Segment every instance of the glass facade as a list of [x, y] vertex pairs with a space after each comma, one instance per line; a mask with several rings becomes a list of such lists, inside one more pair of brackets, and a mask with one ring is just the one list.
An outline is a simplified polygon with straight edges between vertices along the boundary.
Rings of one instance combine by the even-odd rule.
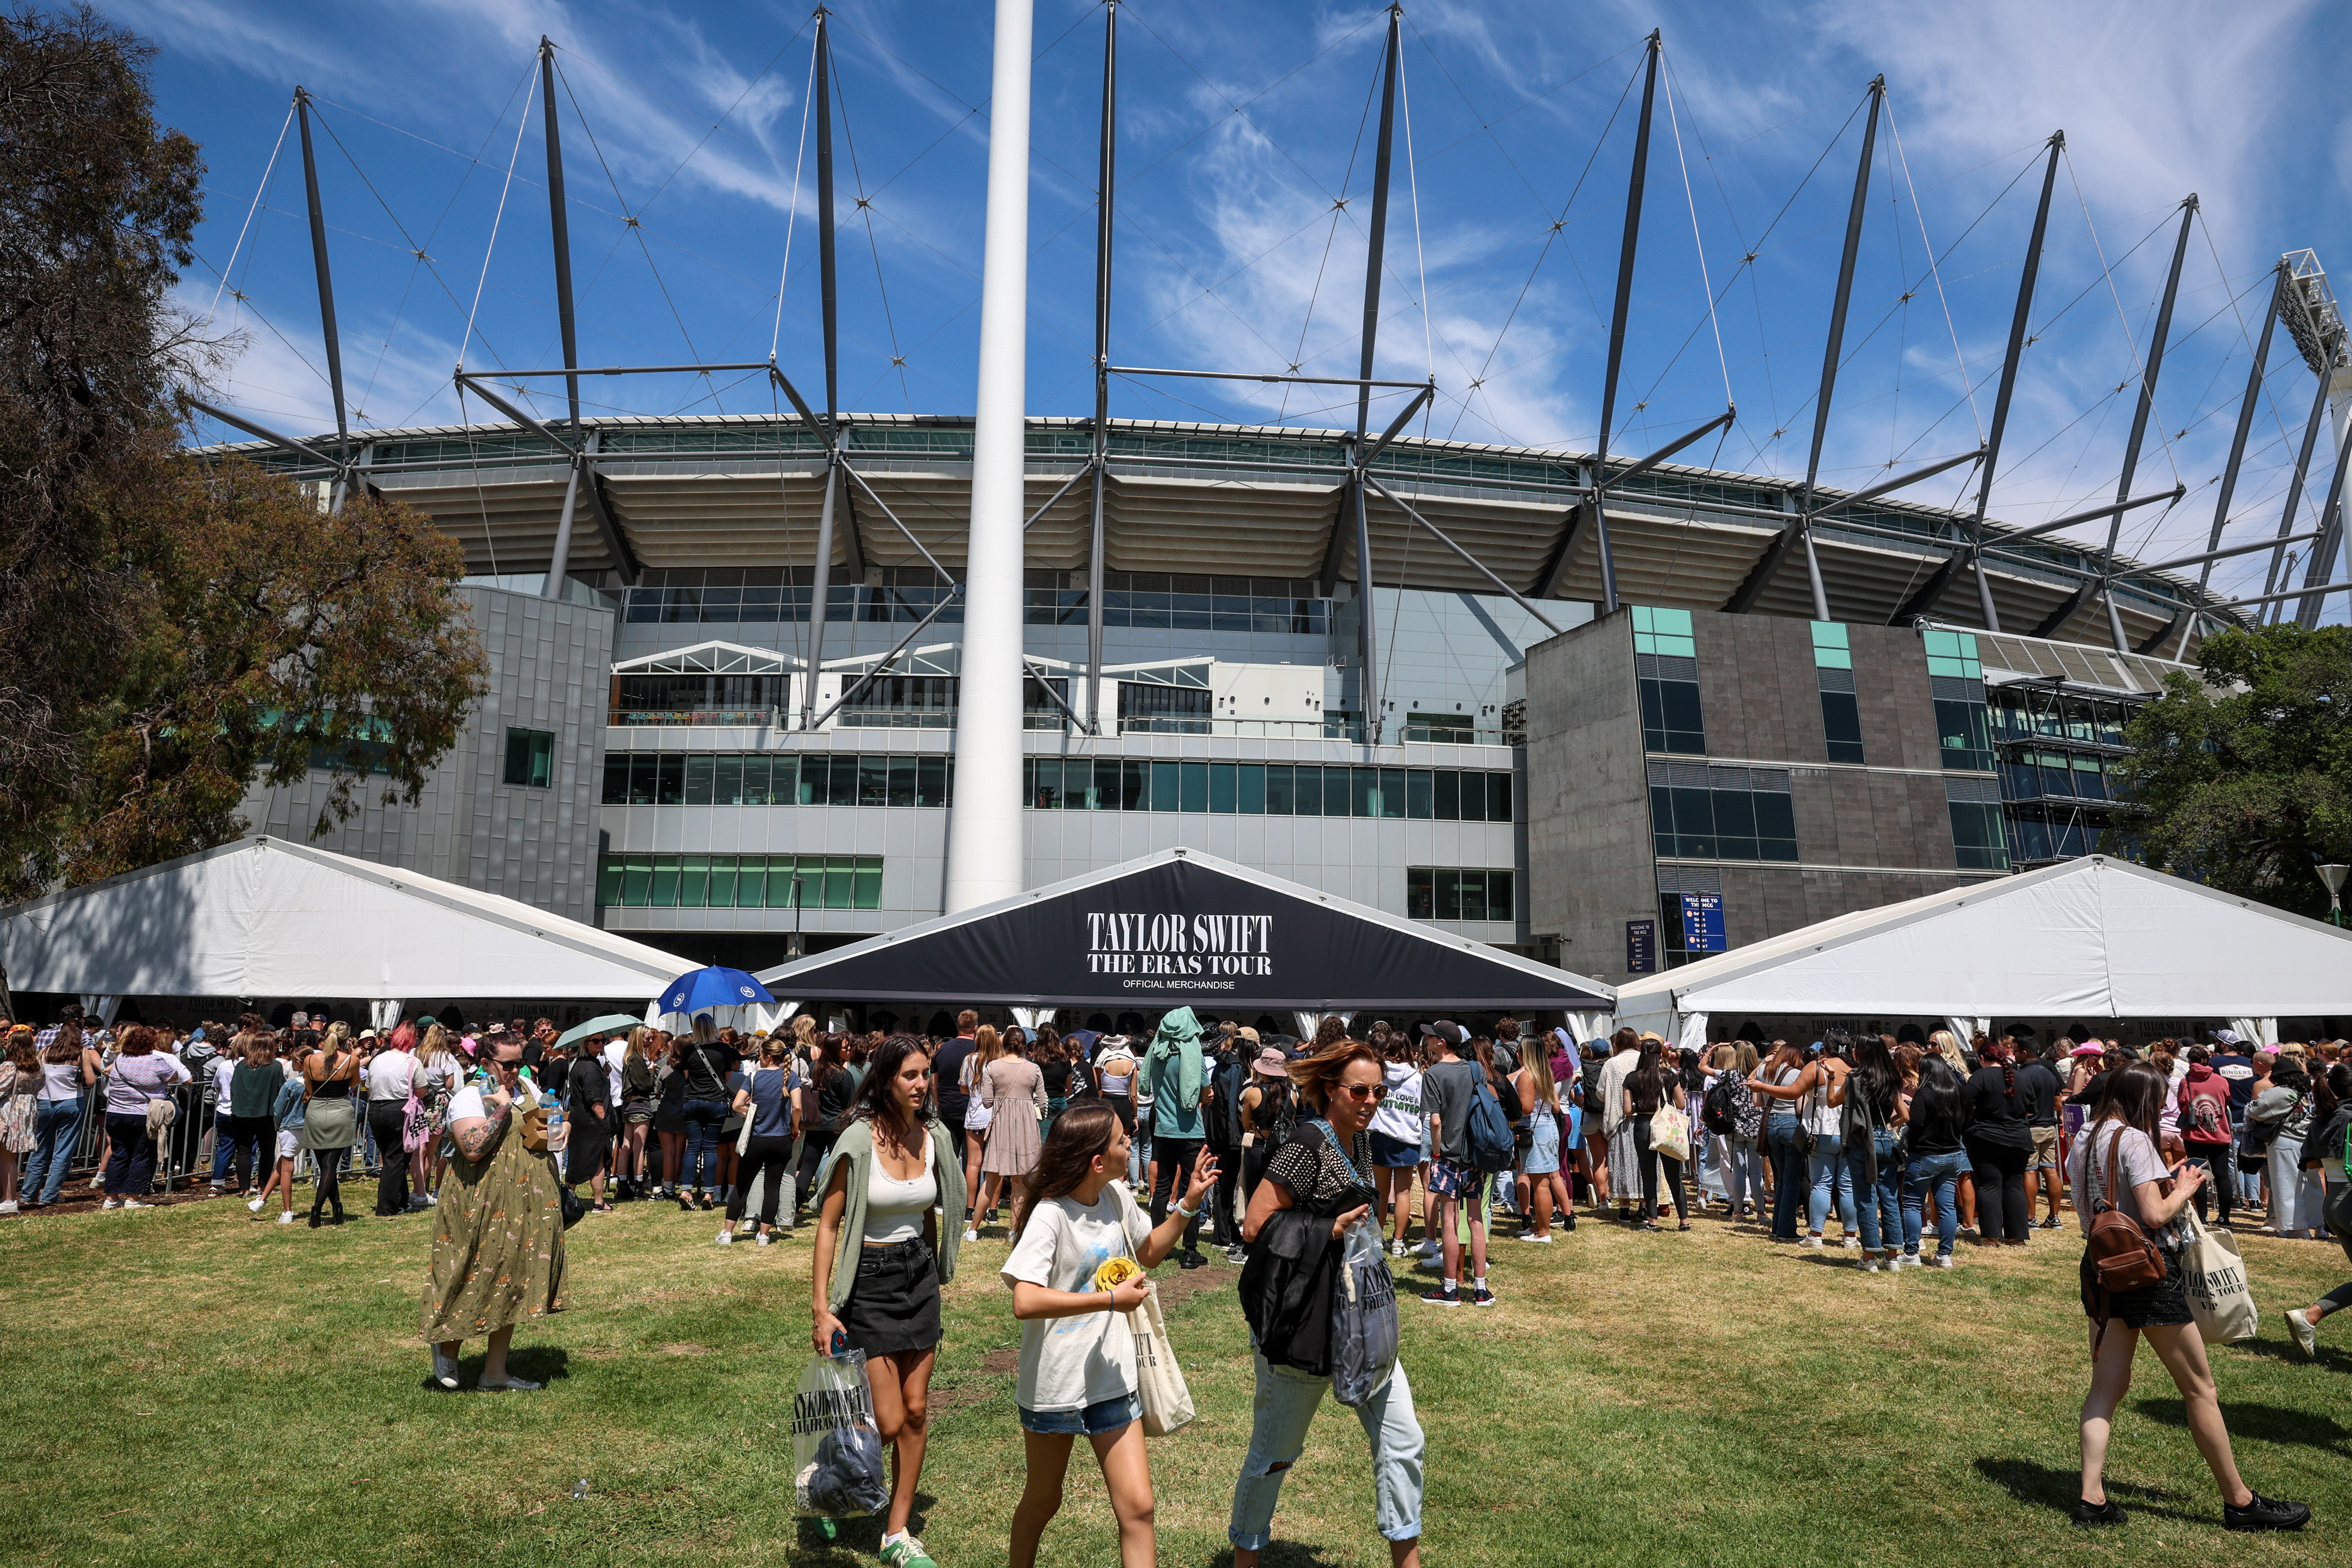
[[601, 803], [607, 805], [782, 806], [811, 805], [943, 807], [950, 803], [954, 761], [945, 756], [694, 754], [638, 752], [606, 754]]
[[[1333, 607], [1311, 580], [1108, 572], [1105, 580], [1105, 624], [1109, 627], [1253, 632], [1269, 635], [1327, 635]], [[810, 569], [685, 569], [647, 571], [641, 584], [624, 591], [623, 612], [627, 622], [690, 624], [806, 622], [814, 591]], [[828, 586], [826, 621], [914, 623], [948, 599], [950, 587], [927, 567], [883, 569], [877, 584], [834, 582]], [[1083, 571], [1029, 570], [1024, 578], [1024, 622], [1034, 625], [1084, 625], [1087, 619], [1087, 578]], [[940, 612], [933, 624], [961, 624], [964, 612], [959, 602]]]
[[1506, 869], [1407, 868], [1407, 916], [1415, 920], [1513, 922], [1517, 916], [1515, 872]]
[[1811, 646], [1817, 676], [1828, 760], [1833, 763], [1863, 765], [1865, 758], [1848, 630], [1843, 623], [1816, 622], [1810, 623]]
[[1706, 748], [1696, 667], [1696, 645], [1690, 612], [1633, 606], [1638, 691], [1646, 751], [1704, 756]]
[[883, 860], [874, 855], [709, 855], [608, 853], [599, 856], [598, 904], [635, 908], [879, 909]]
[[1516, 792], [1513, 774], [1496, 771], [1215, 762], [1035, 758], [1024, 762], [1024, 802], [1034, 810], [1176, 811], [1181, 813], [1336, 817], [1507, 822], [1515, 820]]
[[1799, 859], [1790, 774], [1782, 769], [1652, 763], [1648, 771], [1654, 852], [1658, 859], [1793, 862]]

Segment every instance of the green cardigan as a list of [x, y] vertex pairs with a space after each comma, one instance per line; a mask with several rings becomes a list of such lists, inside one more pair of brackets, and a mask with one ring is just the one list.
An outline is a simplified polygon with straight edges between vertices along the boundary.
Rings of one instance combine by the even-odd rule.
[[[845, 1200], [828, 1289], [828, 1310], [837, 1314], [846, 1303], [856, 1279], [857, 1250], [863, 1244], [868, 1184], [873, 1160], [873, 1138], [871, 1124], [861, 1116], [842, 1129], [818, 1174], [814, 1198], [821, 1204], [835, 1166], [845, 1159], [853, 1163], [844, 1186]], [[962, 1237], [966, 1194], [962, 1167], [944, 1123], [933, 1118], [927, 1122], [940, 1197], [936, 1266], [942, 1286], [953, 1279], [956, 1254]]]

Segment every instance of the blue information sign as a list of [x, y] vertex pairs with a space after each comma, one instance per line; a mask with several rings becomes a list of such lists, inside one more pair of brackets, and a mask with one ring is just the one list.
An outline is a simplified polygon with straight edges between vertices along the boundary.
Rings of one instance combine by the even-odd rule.
[[1727, 950], [1721, 895], [1711, 894], [1683, 894], [1681, 897], [1685, 950], [1693, 952], [1719, 953]]
[[1641, 919], [1625, 922], [1626, 969], [1633, 974], [1658, 973], [1657, 948], [1657, 922], [1654, 919]]

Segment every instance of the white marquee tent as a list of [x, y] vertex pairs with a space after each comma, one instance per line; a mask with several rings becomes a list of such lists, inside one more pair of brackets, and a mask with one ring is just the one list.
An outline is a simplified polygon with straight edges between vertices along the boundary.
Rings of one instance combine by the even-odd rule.
[[689, 964], [669, 954], [509, 899], [275, 838], [252, 838], [0, 909], [0, 959], [12, 989], [79, 994], [108, 1010], [121, 998], [237, 997], [368, 1000], [394, 1007], [406, 998], [635, 999], [651, 997]]
[[1832, 919], [1620, 987], [1618, 1020], [1689, 1044], [1706, 1040], [1709, 1015], [1941, 1016], [1963, 1032], [1994, 1019], [2231, 1019], [2242, 1035], [2274, 1041], [2277, 1017], [2352, 1015], [2352, 933], [2113, 858], [2094, 856]]

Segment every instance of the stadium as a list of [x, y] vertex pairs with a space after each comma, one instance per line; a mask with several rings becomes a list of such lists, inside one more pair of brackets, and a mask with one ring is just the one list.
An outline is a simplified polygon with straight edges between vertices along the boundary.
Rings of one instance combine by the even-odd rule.
[[[2277, 264], [2207, 549], [2147, 562], [2118, 549], [2124, 517], [2168, 515], [2189, 491], [2137, 478], [2198, 199], [2159, 225], [2171, 270], [2115, 407], [2134, 409], [2114, 502], [2010, 525], [1990, 508], [2065, 138], [2053, 135], [2011, 183], [2042, 193], [1997, 387], [1976, 447], [1845, 490], [1821, 477], [1885, 89], [1882, 78], [1854, 108], [1862, 148], [1815, 407], [1802, 477], [1693, 465], [1737, 408], [1640, 454], [1615, 418], [1662, 45], [1646, 39], [1620, 107], [1641, 104], [1596, 451], [1445, 440], [1411, 427], [1439, 385], [1375, 376], [1402, 18], [1394, 11], [1365, 116], [1378, 110], [1360, 367], [1353, 376], [1118, 365], [1110, 335], [1118, 16], [1107, 10], [1090, 416], [1022, 418], [1021, 344], [981, 333], [981, 416], [843, 412], [837, 392], [832, 110], [819, 89], [814, 119], [823, 308], [822, 397], [769, 361], [583, 364], [575, 341], [554, 44], [540, 47], [562, 362], [456, 374], [457, 400], [502, 418], [355, 432], [344, 419], [324, 220], [313, 172], [310, 216], [338, 428], [298, 438], [209, 403], [196, 411], [250, 439], [204, 449], [254, 459], [307, 483], [323, 508], [361, 488], [417, 507], [465, 549], [467, 595], [491, 661], [491, 694], [416, 807], [370, 804], [320, 843], [499, 894], [699, 959], [757, 969], [959, 909], [953, 822], [975, 779], [1020, 776], [1017, 879], [1007, 817], [966, 824], [999, 860], [990, 887], [1032, 889], [1181, 844], [1596, 977], [1622, 978], [1840, 915], [2091, 852], [2106, 831], [2124, 725], [2216, 628], [2315, 612], [2342, 546], [2340, 476], [2312, 530], [2221, 544], [2274, 338], [2288, 338], [2320, 381], [2285, 508], [2296, 518], [2327, 404], [2345, 375], [2340, 319], [2314, 256]], [[1212, 382], [1321, 390], [1352, 426], [1115, 418], [1113, 388]], [[614, 413], [604, 389], [722, 373], [761, 385], [766, 414]], [[320, 776], [249, 801], [255, 831], [304, 837], [326, 784]], [[2210, 591], [2215, 562], [2268, 552], [2262, 595]], [[975, 725], [966, 653], [982, 645], [1007, 700]], [[991, 162], [991, 256], [1026, 192]], [[1026, 272], [992, 262], [981, 314], [1020, 300]], [[1939, 474], [1962, 488], [1949, 507], [1900, 495]], [[811, 82], [835, 80], [823, 11], [815, 15]], [[298, 91], [307, 170], [312, 103]]]

